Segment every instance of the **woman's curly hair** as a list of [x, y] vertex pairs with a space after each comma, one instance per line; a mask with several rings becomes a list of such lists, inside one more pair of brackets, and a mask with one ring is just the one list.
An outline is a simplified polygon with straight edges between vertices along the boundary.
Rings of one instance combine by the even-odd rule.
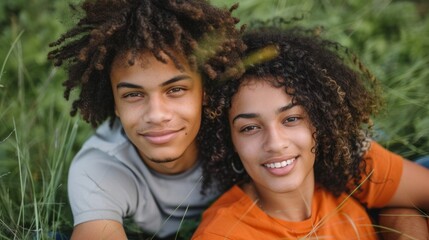
[[123, 53], [132, 52], [130, 59], [124, 59], [129, 65], [133, 65], [136, 56], [143, 52], [151, 52], [159, 61], [166, 62], [160, 53], [164, 52], [175, 64], [178, 69], [183, 69], [178, 59], [178, 55], [184, 56], [193, 70], [198, 71], [202, 76], [206, 85], [214, 81], [209, 81], [233, 76], [242, 72], [239, 62], [239, 52], [245, 50], [241, 38], [242, 30], [235, 27], [239, 20], [230, 14], [238, 6], [234, 5], [230, 10], [214, 7], [204, 0], [86, 0], [81, 6], [83, 16], [75, 26], [50, 45], [53, 49], [48, 55], [48, 59], [53, 60], [56, 67], [68, 63], [68, 78], [63, 84], [65, 88], [64, 97], [69, 100], [71, 91], [76, 88], [80, 88], [80, 95], [72, 104], [71, 115], [74, 116], [79, 110], [84, 120], [96, 127], [110, 117], [112, 122], [114, 118], [114, 100], [109, 76], [113, 59], [118, 56], [130, 56]]
[[[292, 96], [294, 102], [302, 106], [308, 114], [311, 122], [316, 130], [314, 137], [316, 144], [314, 148], [316, 159], [314, 168], [316, 183], [337, 195], [345, 191], [349, 191], [358, 185], [365, 167], [363, 156], [368, 147], [368, 138], [371, 131], [371, 118], [378, 110], [381, 105], [381, 101], [378, 97], [378, 89], [376, 80], [357, 58], [344, 47], [336, 43], [319, 38], [309, 30], [293, 28], [288, 30], [276, 29], [257, 29], [244, 35], [244, 41], [247, 46], [243, 62], [247, 63], [244, 75], [238, 80], [233, 79], [225, 82], [210, 94], [207, 109], [212, 116], [211, 128], [207, 126], [203, 136], [206, 142], [201, 151], [210, 156], [210, 160], [204, 162], [204, 187], [215, 185], [221, 191], [225, 191], [234, 184], [251, 181], [246, 171], [240, 174], [233, 170], [232, 162], [235, 166], [241, 166], [238, 155], [234, 152], [230, 132], [228, 117], [232, 97], [238, 90], [241, 84], [248, 79], [258, 79], [262, 81], [268, 81], [272, 86], [284, 89], [286, 93]], [[275, 55], [270, 57], [267, 52], [274, 48]]]

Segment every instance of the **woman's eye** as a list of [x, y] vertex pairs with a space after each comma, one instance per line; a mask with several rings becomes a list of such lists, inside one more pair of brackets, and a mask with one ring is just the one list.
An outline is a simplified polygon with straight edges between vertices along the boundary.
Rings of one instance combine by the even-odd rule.
[[244, 132], [249, 132], [259, 129], [257, 126], [252, 125], [250, 126], [246, 126], [242, 128], [241, 128], [239, 132], [246, 133]]

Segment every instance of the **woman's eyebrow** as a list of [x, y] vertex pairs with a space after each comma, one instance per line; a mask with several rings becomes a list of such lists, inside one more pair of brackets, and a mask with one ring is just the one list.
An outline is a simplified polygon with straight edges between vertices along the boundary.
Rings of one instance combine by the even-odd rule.
[[233, 118], [232, 123], [233, 123], [238, 119], [243, 118], [248, 119], [255, 118], [261, 115], [253, 113], [241, 113], [243, 114], [239, 114]]
[[[254, 113], [242, 113], [237, 115], [232, 119], [232, 123], [234, 123], [236, 120], [241, 118], [248, 119], [259, 117], [261, 115]], [[291, 102], [285, 106], [281, 107], [276, 110], [276, 114], [278, 114], [282, 112], [284, 112], [296, 106], [297, 105]]]

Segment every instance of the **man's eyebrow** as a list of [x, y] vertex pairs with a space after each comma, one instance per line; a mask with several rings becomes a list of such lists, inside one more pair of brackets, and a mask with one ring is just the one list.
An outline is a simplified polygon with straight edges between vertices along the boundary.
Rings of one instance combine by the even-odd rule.
[[121, 82], [117, 84], [116, 87], [117, 89], [122, 88], [136, 88], [140, 89], [143, 88], [143, 87], [139, 85], [126, 82]]
[[294, 107], [295, 105], [296, 107], [296, 104], [292, 102], [287, 105], [279, 108], [276, 112], [277, 114], [288, 110]]
[[[237, 119], [242, 118], [248, 119], [255, 118], [261, 115], [253, 113], [242, 113], [244, 114], [239, 114], [233, 118], [232, 123], [234, 123]], [[276, 114], [286, 111], [297, 105], [291, 102], [287, 105], [279, 108], [276, 110]]]
[[192, 79], [189, 75], [183, 74], [184, 75], [179, 75], [172, 78], [166, 81], [159, 85], [161, 86], [165, 86], [178, 81], [182, 80], [187, 79], [191, 80]]
[[[183, 74], [185, 75], [179, 75], [172, 78], [160, 84], [160, 86], [166, 86], [172, 83], [186, 79], [193, 79], [188, 75]], [[136, 84], [125, 82], [121, 82], [116, 85], [116, 87], [117, 89], [122, 88], [131, 88], [138, 89], [142, 89], [145, 87]]]

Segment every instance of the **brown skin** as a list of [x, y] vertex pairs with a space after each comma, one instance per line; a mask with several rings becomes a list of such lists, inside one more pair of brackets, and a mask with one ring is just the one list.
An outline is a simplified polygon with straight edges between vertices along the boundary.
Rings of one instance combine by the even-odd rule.
[[[207, 158], [204, 152], [197, 151], [202, 142], [197, 136], [199, 128], [205, 121], [206, 116], [202, 112], [203, 87], [210, 88], [218, 79], [239, 75], [242, 71], [239, 55], [245, 47], [240, 37], [242, 30], [235, 27], [239, 20], [231, 15], [236, 6], [229, 10], [214, 7], [204, 0], [175, 1], [171, 0], [85, 0], [80, 6], [71, 9], [80, 11], [75, 16], [81, 16], [77, 24], [50, 45], [53, 49], [47, 57], [57, 66], [65, 65], [68, 69], [68, 78], [63, 84], [65, 88], [64, 95], [67, 100], [73, 90], [78, 90], [78, 97], [73, 100], [71, 112], [72, 117], [79, 112], [83, 119], [95, 127], [108, 119], [112, 123], [118, 117], [124, 120], [126, 133], [137, 147], [142, 158], [151, 168], [161, 173], [174, 174], [182, 172], [194, 165], [198, 157]], [[157, 84], [150, 86], [152, 88], [149, 106], [140, 101], [139, 110], [140, 117], [157, 115], [143, 112], [164, 100], [166, 112], [174, 113], [169, 121], [172, 125], [155, 123], [151, 121], [144, 123], [129, 118], [129, 109], [123, 103], [121, 95], [126, 88], [118, 87], [118, 83], [127, 80], [122, 78], [130, 68], [134, 70], [141, 66], [140, 58], [142, 53], [150, 53], [156, 62], [159, 75], [174, 71], [173, 75], [157, 80]], [[72, 239], [126, 239], [124, 229], [120, 223], [108, 220], [98, 220], [80, 224], [75, 227]], [[188, 92], [192, 92], [191, 97], [178, 105], [179, 97], [175, 97], [181, 90], [174, 89], [170, 91], [164, 87], [172, 85], [159, 84], [184, 73], [188, 73], [190, 79], [194, 79]], [[142, 132], [140, 136], [152, 138], [150, 151], [143, 151], [147, 144], [142, 144], [133, 127], [138, 126], [149, 126], [149, 132]], [[140, 91], [149, 89], [148, 82], [139, 82]], [[169, 148], [168, 156], [158, 154], [160, 148]], [[202, 46], [204, 42], [213, 42], [213, 36], [217, 36], [212, 47]], [[166, 137], [169, 131], [177, 132], [175, 137]], [[161, 139], [160, 134], [164, 134], [164, 138], [171, 138], [169, 143]], [[163, 94], [163, 98], [153, 98]], [[190, 81], [184, 80], [188, 86]], [[174, 111], [166, 111], [174, 107]], [[193, 114], [184, 113], [185, 110]], [[117, 66], [111, 67], [114, 62]]]
[[136, 60], [136, 64], [130, 67], [124, 65], [120, 62], [114, 62], [111, 73], [111, 83], [115, 101], [115, 113], [120, 120], [125, 132], [138, 151], [139, 155], [148, 167], [160, 173], [167, 174], [178, 174], [194, 166], [198, 157], [198, 151], [196, 139], [201, 123], [201, 119], [203, 99], [203, 90], [201, 76], [190, 69], [185, 60], [181, 57], [180, 64], [185, 67], [183, 71], [177, 69], [172, 61], [164, 53], [167, 63], [165, 64], [159, 61], [150, 53], [142, 53]]
[[211, 159], [205, 162], [205, 184], [209, 185], [215, 183], [223, 192], [236, 183], [250, 181], [247, 173], [238, 174], [233, 171], [230, 162], [240, 162], [231, 142], [224, 139], [231, 139], [228, 123], [228, 113], [231, 107], [231, 100], [242, 82], [250, 78], [261, 78], [272, 79], [271, 84], [281, 88], [288, 94], [292, 96], [294, 103], [298, 104], [304, 108], [316, 130], [314, 151], [316, 155], [315, 168], [315, 176], [316, 182], [336, 195], [346, 191], [351, 191], [358, 186], [365, 168], [362, 159], [367, 143], [367, 136], [364, 131], [371, 131], [370, 116], [376, 113], [380, 106], [379, 94], [372, 78], [367, 76], [365, 71], [356, 71], [345, 63], [340, 57], [345, 57], [343, 52], [336, 53], [336, 44], [310, 35], [306, 32], [292, 30], [262, 31], [256, 30], [245, 35], [244, 39], [248, 48], [245, 57], [254, 55], [256, 51], [265, 51], [266, 46], [277, 49], [277, 55], [258, 64], [250, 64], [243, 76], [237, 80], [232, 80], [211, 92], [208, 92], [211, 97], [207, 107], [213, 112], [213, 124], [217, 128], [208, 128], [207, 132], [203, 132], [203, 137], [210, 147], [201, 151], [210, 152]]
[[425, 188], [421, 188], [421, 183], [428, 182], [429, 180], [429, 170], [410, 161], [404, 161], [404, 166], [400, 184], [394, 196], [388, 204], [391, 208], [382, 209], [378, 219], [380, 225], [389, 229], [393, 229], [393, 231], [389, 230], [381, 229], [381, 234], [385, 240], [425, 239], [429, 239], [429, 220], [426, 215], [414, 208], [414, 206], [421, 206], [421, 208], [427, 212], [429, 209], [429, 191]]
[[[180, 63], [179, 56], [184, 57], [191, 69], [201, 74], [205, 82], [205, 88], [211, 85], [213, 80], [239, 75], [242, 71], [239, 55], [245, 47], [240, 37], [242, 31], [236, 28], [237, 19], [232, 16], [229, 10], [216, 8], [204, 0], [174, 1], [170, 0], [87, 0], [75, 9], [82, 10], [75, 15], [82, 16], [77, 25], [64, 34], [56, 41], [50, 44], [53, 49], [48, 55], [48, 59], [53, 61], [56, 66], [66, 65], [68, 69], [68, 79], [63, 83], [65, 87], [64, 96], [69, 99], [71, 91], [77, 88], [80, 92], [79, 97], [73, 101], [71, 115], [76, 115], [79, 111], [83, 119], [95, 127], [109, 118], [113, 121], [115, 117], [114, 102], [109, 79], [111, 64], [118, 55], [128, 56], [124, 60], [125, 65], [133, 65], [136, 55], [142, 52], [152, 52], [156, 58], [162, 62], [166, 61], [161, 52], [168, 56], [174, 63], [178, 69], [184, 68]], [[199, 43], [211, 42], [213, 37], [217, 35], [215, 44], [212, 49]], [[128, 52], [132, 52], [131, 56], [123, 54]], [[233, 6], [231, 11], [237, 7]]]
[[[130, 140], [136, 147], [142, 159], [148, 167], [160, 173], [167, 174], [178, 174], [194, 166], [198, 157], [198, 151], [196, 139], [200, 125], [203, 100], [203, 90], [201, 76], [190, 69], [184, 58], [179, 58], [184, 70], [177, 69], [173, 62], [165, 55], [166, 63], [159, 62], [151, 53], [146, 52], [136, 57], [134, 65], [128, 66], [122, 62], [122, 55], [113, 63], [110, 77], [115, 103], [115, 113], [121, 121], [125, 132]], [[98, 220], [81, 223], [73, 229], [72, 239], [127, 239], [124, 228], [119, 222], [108, 220]]]
[[[292, 104], [292, 98], [280, 88], [276, 88], [269, 84], [269, 79], [263, 81], [253, 78], [245, 80], [237, 93], [233, 98], [229, 116], [231, 135], [235, 150], [239, 156], [246, 171], [253, 180], [248, 184], [253, 187], [243, 187], [244, 191], [256, 201], [263, 210], [270, 216], [288, 221], [303, 221], [311, 216], [311, 208], [305, 203], [311, 203], [315, 187], [314, 170], [315, 155], [312, 150], [315, 144], [313, 136], [314, 130], [305, 111], [301, 106]], [[267, 166], [278, 164], [276, 168]], [[284, 166], [280, 167], [283, 162]]]
[[[259, 63], [250, 64], [244, 75], [240, 79], [227, 82], [210, 94], [209, 106], [215, 128], [210, 128], [202, 135], [209, 144], [202, 151], [210, 152], [211, 159], [204, 162], [205, 185], [215, 184], [222, 192], [236, 184], [248, 183], [250, 179], [246, 171], [237, 174], [233, 169], [231, 162], [239, 169], [240, 160], [232, 144], [228, 116], [232, 106], [231, 101], [242, 83], [250, 78], [272, 79], [271, 83], [293, 96], [296, 103], [304, 107], [316, 130], [316, 145], [315, 149], [316, 159], [314, 168], [316, 182], [335, 194], [353, 191], [365, 174], [365, 166], [361, 156], [365, 151], [366, 140], [365, 131], [371, 132], [371, 116], [378, 112], [380, 103], [378, 90], [373, 77], [361, 63], [352, 56], [347, 55], [348, 51], [337, 51], [343, 48], [337, 44], [308, 35], [309, 31], [301, 31], [293, 29], [288, 31], [281, 30], [265, 31], [259, 29], [244, 36], [248, 49], [247, 56], [251, 56], [255, 51], [274, 44], [278, 54]], [[429, 191], [418, 187], [420, 183], [429, 181], [429, 170], [404, 159], [403, 173], [396, 193], [386, 205], [390, 207], [411, 207], [416, 206], [429, 211]], [[427, 229], [427, 223], [404, 218], [400, 221], [391, 221], [391, 228], [407, 232], [403, 220], [422, 229]], [[349, 66], [343, 61], [350, 57], [355, 65]]]
[[70, 240], [98, 240], [96, 239], [105, 240], [126, 240], [127, 238], [126, 234], [123, 227], [121, 223], [115, 221], [109, 220], [99, 220], [93, 221], [83, 223], [78, 225], [74, 227], [73, 233]]
[[[68, 99], [71, 92], [76, 89], [80, 90], [78, 98], [73, 100], [71, 115], [81, 114], [83, 119], [95, 127], [107, 119], [113, 120], [116, 116], [113, 93], [111, 89], [110, 72], [111, 64], [117, 55], [130, 51], [134, 53], [152, 51], [158, 60], [165, 62], [159, 53], [164, 52], [173, 60], [179, 70], [181, 66], [178, 59], [170, 50], [174, 49], [178, 54], [184, 57], [192, 69], [201, 73], [205, 82], [205, 88], [211, 87], [210, 81], [233, 76], [241, 72], [238, 55], [245, 48], [239, 36], [241, 32], [234, 27], [238, 21], [227, 11], [222, 11], [211, 6], [206, 1], [183, 1], [177, 5], [174, 1], [162, 0], [117, 0], [98, 0], [84, 2], [79, 8], [83, 10], [76, 15], [82, 17], [77, 25], [71, 29], [50, 46], [54, 48], [47, 57], [54, 62], [56, 66], [68, 65], [68, 79], [64, 82], [65, 90], [64, 95]], [[72, 239], [97, 239], [107, 237], [118, 239], [125, 238], [125, 233], [119, 223], [107, 220], [100, 220], [76, 226]], [[220, 35], [219, 32], [224, 33], [228, 40], [217, 45], [218, 53], [211, 58], [200, 60], [194, 53], [202, 53], [203, 57], [205, 49], [200, 49], [197, 42], [204, 39], [203, 34]], [[133, 66], [136, 54], [125, 61], [129, 66]], [[207, 147], [211, 144], [200, 144], [204, 138], [198, 135], [198, 144]], [[200, 151], [201, 158], [209, 158], [208, 152]], [[202, 125], [203, 133], [205, 129], [206, 120], [203, 114]]]
[[429, 239], [429, 220], [423, 214], [423, 213], [413, 208], [387, 208], [381, 210], [378, 220], [381, 227], [376, 229], [380, 231], [382, 237], [386, 240], [403, 240], [416, 239], [420, 240]]

